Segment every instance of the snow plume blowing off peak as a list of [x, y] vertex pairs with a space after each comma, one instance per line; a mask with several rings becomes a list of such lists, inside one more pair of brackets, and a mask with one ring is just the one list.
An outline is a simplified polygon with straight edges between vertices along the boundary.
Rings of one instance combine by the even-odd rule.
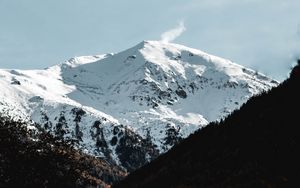
[[161, 41], [164, 42], [171, 42], [173, 41], [181, 35], [186, 29], [184, 25], [184, 21], [180, 21], [177, 27], [176, 27], [165, 32], [161, 35]]

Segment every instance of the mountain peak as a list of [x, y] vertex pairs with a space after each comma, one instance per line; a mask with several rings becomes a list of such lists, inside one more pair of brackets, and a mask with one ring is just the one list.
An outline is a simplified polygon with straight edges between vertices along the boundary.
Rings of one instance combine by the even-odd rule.
[[183, 45], [161, 41], [144, 40], [133, 47], [115, 54], [112, 53], [108, 54], [89, 56], [85, 56], [75, 57], [70, 59], [61, 65], [66, 65], [69, 67], [76, 67], [81, 65], [88, 64], [96, 62], [99, 64], [105, 62], [109, 62], [105, 59], [109, 57], [114, 60], [111, 64], [115, 67], [120, 67], [130, 65], [136, 61], [138, 67], [144, 63], [149, 63], [158, 65], [163, 67], [166, 71], [171, 69], [176, 70], [185, 69], [181, 66], [202, 65], [207, 66], [218, 69], [223, 68], [227, 69], [231, 67], [236, 67], [240, 66], [230, 61], [204, 52], [199, 50], [187, 47]]
[[[143, 41], [134, 47], [118, 53], [93, 56], [84, 56], [72, 58], [64, 63], [45, 70], [20, 70], [16, 71], [0, 70], [0, 105], [0, 110], [8, 113], [21, 114], [39, 124], [45, 129], [55, 135], [67, 139], [76, 140], [82, 149], [91, 154], [105, 158], [130, 170], [136, 169], [161, 153], [166, 151], [179, 141], [210, 122], [219, 120], [238, 108], [252, 96], [276, 86], [277, 82], [259, 73], [236, 64], [228, 60], [208, 54], [199, 50], [172, 43], [168, 43], [160, 41]], [[135, 149], [136, 144], [140, 150]], [[132, 142], [132, 146], [127, 144]]]

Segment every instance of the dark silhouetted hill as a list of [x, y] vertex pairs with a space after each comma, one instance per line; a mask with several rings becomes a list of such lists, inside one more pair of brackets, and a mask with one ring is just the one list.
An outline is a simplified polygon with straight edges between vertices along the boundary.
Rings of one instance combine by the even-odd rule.
[[277, 87], [268, 92], [251, 99], [237, 111], [233, 113], [220, 123], [212, 123], [183, 141], [166, 154], [158, 158], [151, 163], [131, 174], [124, 180], [114, 187], [118, 188], [133, 187], [151, 188], [168, 187], [176, 188], [199, 187], [208, 188], [231, 187], [247, 187], [251, 188], [256, 187], [300, 187], [299, 179], [300, 174], [300, 65], [298, 61], [298, 65], [292, 70], [290, 78]]
[[123, 171], [111, 164], [109, 164], [103, 160], [86, 155], [74, 149], [70, 145], [59, 140], [46, 133], [34, 134], [26, 128], [28, 125], [8, 119], [4, 117], [0, 117], [0, 187], [73, 187], [107, 187], [114, 182], [119, 180], [126, 175]]

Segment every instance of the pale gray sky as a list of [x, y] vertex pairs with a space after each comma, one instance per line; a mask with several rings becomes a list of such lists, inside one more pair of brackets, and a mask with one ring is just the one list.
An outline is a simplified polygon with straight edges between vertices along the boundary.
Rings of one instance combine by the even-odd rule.
[[59, 63], [74, 56], [100, 54], [124, 50], [135, 45], [143, 40], [160, 40], [164, 32], [174, 29], [178, 32], [170, 38], [176, 43], [199, 49], [218, 56], [230, 59], [237, 63], [260, 71], [274, 78], [281, 80], [285, 78], [293, 62], [300, 54], [300, 1], [296, 0], [175, 0], [118, 0], [42, 0], [0, 0], [0, 68], [14, 68], [25, 69], [42, 68]]

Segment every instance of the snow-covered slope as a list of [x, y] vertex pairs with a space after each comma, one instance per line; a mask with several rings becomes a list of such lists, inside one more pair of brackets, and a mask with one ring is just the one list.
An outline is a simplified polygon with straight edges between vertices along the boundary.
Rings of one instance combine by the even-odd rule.
[[120, 53], [95, 56], [86, 56], [73, 58], [61, 64], [42, 70], [0, 70], [0, 112], [5, 113], [17, 118], [30, 119], [37, 123], [54, 134], [63, 138], [73, 140], [80, 148], [89, 153], [104, 158], [129, 170], [135, 169], [166, 151], [181, 139], [186, 137], [209, 122], [221, 119], [240, 106], [252, 96], [277, 85], [277, 82], [261, 74], [221, 58], [207, 54], [201, 51], [180, 45], [155, 41], [144, 41], [136, 46]]

